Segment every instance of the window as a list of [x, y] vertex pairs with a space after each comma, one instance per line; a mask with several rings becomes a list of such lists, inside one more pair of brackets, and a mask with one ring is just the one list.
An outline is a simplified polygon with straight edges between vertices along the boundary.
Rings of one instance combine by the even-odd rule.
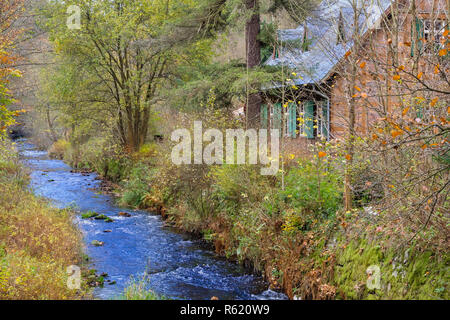
[[446, 21], [438, 19], [434, 20], [426, 19], [424, 22], [424, 29], [423, 33], [424, 39], [427, 45], [426, 50], [427, 53], [434, 53], [443, 48], [445, 43], [441, 40], [445, 37], [443, 35], [446, 28]]
[[[311, 101], [306, 101], [298, 105], [292, 102], [287, 104], [286, 108], [282, 108], [281, 104], [277, 103], [270, 107], [271, 128], [283, 129], [282, 136], [294, 138], [299, 137], [308, 138], [306, 139], [322, 138], [329, 139], [329, 107], [327, 101], [321, 101], [317, 102]], [[266, 106], [263, 106], [262, 115], [264, 114]], [[282, 120], [283, 122], [283, 128], [281, 128]], [[260, 118], [264, 119], [264, 115]]]
[[316, 126], [316, 136], [320, 138], [324, 138], [328, 140], [329, 136], [329, 109], [328, 102], [326, 101], [321, 101], [317, 103], [316, 114], [317, 123]]
[[261, 106], [260, 118], [261, 122], [261, 128], [266, 129], [268, 128], [268, 106], [265, 104], [264, 104], [262, 105]]
[[312, 101], [307, 101], [301, 105], [300, 115], [297, 122], [298, 130], [300, 136], [310, 139], [317, 138], [315, 137], [329, 139], [329, 109], [327, 101], [320, 101], [316, 102]]
[[412, 22], [411, 27], [411, 57], [414, 57], [415, 49], [416, 45], [418, 48], [419, 56], [421, 51], [422, 53], [424, 34], [424, 25], [423, 20], [419, 19], [420, 18], [415, 17]]
[[280, 103], [275, 103], [277, 104], [272, 105], [270, 109], [271, 128], [274, 129], [279, 129], [281, 132], [282, 116], [282, 107]]

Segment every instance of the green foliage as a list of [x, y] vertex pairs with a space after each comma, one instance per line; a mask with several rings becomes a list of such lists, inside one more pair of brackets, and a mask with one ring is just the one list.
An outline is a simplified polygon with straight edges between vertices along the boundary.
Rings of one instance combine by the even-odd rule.
[[121, 204], [133, 207], [140, 207], [144, 200], [144, 198], [148, 191], [150, 187], [149, 180], [152, 176], [151, 171], [149, 168], [142, 164], [138, 164], [137, 166], [132, 168], [128, 177], [124, 185], [124, 191], [120, 201]]
[[8, 139], [4, 138], [0, 138], [0, 183], [11, 184], [15, 185], [22, 188], [26, 187], [29, 183], [29, 178], [23, 169], [20, 163], [14, 147], [16, 143], [11, 143]]
[[[430, 251], [425, 251], [412, 247], [405, 250], [396, 251], [392, 248], [385, 248], [365, 240], [354, 240], [336, 252], [337, 264], [334, 280], [341, 293], [339, 298], [352, 299], [436, 299], [449, 300], [448, 281], [450, 276], [448, 268], [449, 258], [447, 254], [441, 256], [434, 254]], [[365, 270], [372, 265], [379, 265], [381, 276], [381, 285], [380, 289], [369, 290], [366, 286], [367, 275]]]
[[286, 182], [286, 189], [280, 193], [287, 203], [300, 211], [299, 213], [312, 213], [318, 217], [326, 217], [335, 214], [341, 205], [342, 197], [342, 178], [340, 174], [334, 170], [334, 168], [323, 163], [324, 160], [319, 159], [315, 161], [305, 160], [300, 160], [297, 166], [290, 169], [285, 178]]
[[91, 218], [96, 217], [100, 214], [97, 213], [92, 211], [87, 211], [89, 212], [82, 213], [81, 216], [83, 219], [87, 219]]
[[131, 280], [129, 286], [125, 288], [124, 293], [117, 299], [122, 300], [167, 300], [167, 298], [163, 296], [158, 295], [151, 290], [147, 289], [148, 281], [147, 277], [144, 277], [138, 280], [134, 279]]
[[[120, 6], [111, 5], [111, 1], [82, 2], [71, 0], [62, 2], [50, 0], [43, 10], [41, 25], [48, 30], [55, 50], [55, 65], [47, 69], [48, 79], [42, 95], [44, 106], [55, 105], [64, 116], [60, 121], [65, 126], [79, 132], [80, 143], [84, 143], [88, 137], [96, 137], [100, 133], [109, 136], [115, 143], [127, 148], [131, 152], [136, 152], [145, 143], [153, 114], [152, 109], [156, 101], [160, 99], [165, 88], [170, 86], [171, 80], [182, 77], [182, 66], [202, 64], [208, 63], [212, 55], [211, 39], [198, 39], [180, 38], [183, 34], [178, 26], [181, 20], [193, 12], [197, 1], [186, 0], [174, 1], [161, 0], [146, 2], [131, 0], [121, 2]], [[66, 10], [68, 5], [78, 5], [82, 12], [82, 32], [68, 30], [66, 24], [67, 15]]]
[[57, 141], [49, 148], [48, 153], [50, 157], [60, 159], [64, 159], [66, 152], [68, 152], [71, 146], [69, 142], [63, 139], [60, 139]]

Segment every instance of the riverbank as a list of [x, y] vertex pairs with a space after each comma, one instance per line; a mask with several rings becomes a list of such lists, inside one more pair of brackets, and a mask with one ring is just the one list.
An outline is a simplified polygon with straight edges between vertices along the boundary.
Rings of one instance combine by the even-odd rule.
[[83, 261], [82, 245], [82, 239], [79, 231], [73, 223], [72, 211], [53, 208], [44, 200], [33, 195], [28, 189], [29, 177], [17, 158], [16, 152], [10, 142], [1, 141], [0, 146], [0, 299], [49, 299], [53, 300], [80, 299], [89, 298], [89, 291], [83, 282], [80, 290], [69, 289], [67, 285], [68, 275], [65, 269], [71, 265], [82, 265]]
[[[107, 179], [120, 187], [112, 192], [119, 196], [119, 202], [123, 205], [159, 213], [166, 222], [179, 229], [200, 236], [212, 244], [218, 254], [252, 268], [263, 276], [270, 284], [271, 289], [283, 290], [291, 299], [448, 299], [448, 285], [448, 252], [426, 245], [428, 234], [417, 237], [415, 242], [405, 243], [411, 234], [397, 231], [399, 226], [366, 204], [346, 213], [342, 208], [342, 177], [339, 167], [340, 158], [325, 160], [320, 157], [298, 158], [287, 164], [284, 178], [285, 188], [281, 188], [281, 176], [262, 177], [257, 166], [175, 166], [164, 155], [170, 154], [164, 145], [152, 145], [131, 156], [105, 157], [99, 162], [90, 162], [82, 154], [78, 156], [80, 168], [98, 170]], [[73, 154], [73, 150], [66, 151], [66, 161], [71, 162], [67, 154]], [[380, 279], [373, 287], [368, 283]], [[312, 152], [325, 154], [330, 150]]]
[[[60, 208], [73, 207], [76, 213], [75, 219], [79, 228], [82, 232], [85, 244], [85, 252], [89, 257], [89, 267], [104, 278], [103, 286], [93, 288], [93, 297], [101, 299], [146, 299], [153, 298], [209, 300], [213, 297], [230, 300], [274, 298], [284, 298], [286, 296], [267, 290], [267, 285], [261, 278], [238, 265], [227, 261], [205, 247], [203, 240], [199, 240], [166, 225], [159, 215], [151, 214], [147, 211], [127, 208], [116, 205], [111, 195], [99, 193], [102, 183], [98, 175], [87, 170], [78, 171], [61, 160], [49, 158], [47, 152], [40, 150], [31, 143], [24, 141], [19, 146], [21, 158], [25, 165], [30, 168], [31, 186], [35, 194], [51, 200], [52, 204]], [[103, 218], [95, 220], [96, 213]]]

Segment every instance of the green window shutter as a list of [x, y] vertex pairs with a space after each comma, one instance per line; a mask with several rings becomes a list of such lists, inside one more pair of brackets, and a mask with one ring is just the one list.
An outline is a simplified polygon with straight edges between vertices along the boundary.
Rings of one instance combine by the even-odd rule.
[[[412, 58], [414, 56], [415, 44], [417, 43], [419, 51], [420, 52], [421, 51], [423, 46], [424, 30], [424, 24], [422, 20], [416, 17], [415, 18], [415, 22], [412, 22], [411, 29], [411, 54]], [[417, 39], [413, 39], [413, 35], [414, 35], [413, 29], [415, 26], [417, 34]]]
[[418, 45], [419, 51], [421, 51], [423, 46], [424, 32], [424, 24], [422, 20], [418, 18], [416, 18], [416, 28], [418, 37], [417, 42], [418, 40]]
[[276, 103], [273, 107], [273, 112], [272, 127], [273, 129], [277, 129], [281, 130], [282, 111], [282, 107], [280, 103]]
[[416, 114], [417, 118], [422, 119], [423, 119], [423, 108], [422, 106], [418, 106], [417, 111], [416, 109]]
[[304, 123], [305, 123], [304, 127], [304, 131], [308, 139], [313, 139], [314, 137], [314, 109], [314, 102], [312, 101], [306, 101], [304, 107]]
[[297, 121], [296, 118], [297, 114], [296, 113], [297, 105], [294, 103], [290, 103], [288, 106], [289, 117], [288, 120], [288, 131], [289, 135], [293, 138], [296, 138]]
[[268, 106], [264, 104], [262, 105], [261, 106], [260, 114], [261, 124], [261, 128], [266, 129], [267, 129], [268, 115]]
[[325, 137], [328, 141], [329, 138], [328, 125], [328, 123], [329, 107], [326, 101], [322, 103], [322, 132]]

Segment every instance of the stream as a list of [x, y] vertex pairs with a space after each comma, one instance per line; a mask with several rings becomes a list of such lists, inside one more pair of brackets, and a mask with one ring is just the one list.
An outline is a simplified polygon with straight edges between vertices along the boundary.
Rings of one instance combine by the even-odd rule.
[[[49, 199], [54, 206], [60, 208], [72, 207], [76, 212], [75, 222], [83, 233], [85, 244], [85, 252], [89, 257], [89, 267], [97, 270], [98, 273], [106, 273], [108, 281], [101, 287], [96, 287], [93, 292], [96, 299], [117, 299], [133, 279], [147, 278], [146, 287], [170, 299], [183, 299], [208, 300], [215, 296], [221, 299], [285, 299], [286, 295], [267, 289], [268, 284], [260, 277], [250, 273], [242, 267], [219, 256], [205, 247], [204, 242], [166, 226], [159, 215], [155, 215], [144, 211], [127, 209], [116, 206], [111, 196], [98, 193], [100, 182], [97, 175], [71, 172], [72, 168], [60, 160], [50, 159], [45, 151], [41, 151], [25, 140], [16, 140], [21, 159], [31, 171], [31, 180], [30, 187], [35, 194]], [[92, 211], [111, 217], [114, 221], [110, 223], [101, 220], [81, 219], [81, 212]], [[90, 243], [95, 240], [104, 242], [103, 246], [95, 246]], [[131, 217], [119, 216], [119, 212], [130, 212]]]

